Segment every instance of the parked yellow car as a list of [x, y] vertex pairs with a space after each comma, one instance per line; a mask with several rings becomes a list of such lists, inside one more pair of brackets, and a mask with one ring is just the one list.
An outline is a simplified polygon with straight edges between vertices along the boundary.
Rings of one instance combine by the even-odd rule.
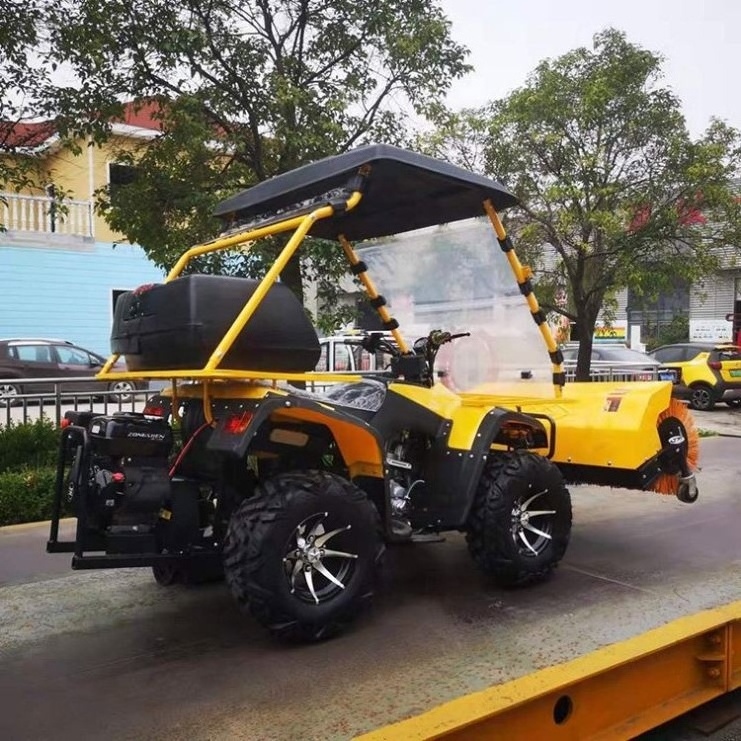
[[649, 353], [667, 368], [676, 369], [681, 373], [680, 384], [689, 388], [690, 392], [688, 396], [692, 408], [703, 411], [712, 409], [719, 400], [734, 408], [741, 407], [741, 347], [728, 343], [682, 343], [662, 346]]

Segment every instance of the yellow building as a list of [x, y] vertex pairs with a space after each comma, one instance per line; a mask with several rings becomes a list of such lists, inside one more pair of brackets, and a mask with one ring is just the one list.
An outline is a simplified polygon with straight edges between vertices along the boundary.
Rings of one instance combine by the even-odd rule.
[[[124, 241], [123, 236], [112, 232], [102, 217], [94, 213], [93, 207], [96, 190], [126, 182], [132, 173], [131, 168], [118, 162], [121, 151], [132, 151], [160, 133], [160, 123], [152, 116], [156, 111], [156, 103], [138, 107], [128, 103], [121, 120], [113, 123], [111, 128], [113, 136], [100, 147], [89, 141], [80, 141], [78, 153], [63, 146], [52, 122], [16, 123], [3, 125], [13, 127], [6, 141], [20, 156], [33, 160], [35, 186], [15, 192], [5, 184], [0, 184], [3, 202], [0, 206], [0, 223], [13, 232], [46, 232], [88, 237], [105, 242]], [[62, 196], [62, 208], [52, 209], [52, 192]]]

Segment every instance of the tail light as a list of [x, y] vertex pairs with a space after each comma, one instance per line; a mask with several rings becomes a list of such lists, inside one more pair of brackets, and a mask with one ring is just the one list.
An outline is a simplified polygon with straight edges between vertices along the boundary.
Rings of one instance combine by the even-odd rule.
[[719, 361], [708, 361], [708, 365], [710, 369], [717, 371], [720, 371], [722, 368], [722, 363]]
[[245, 412], [241, 414], [235, 414], [226, 419], [223, 428], [226, 433], [231, 434], [240, 434], [246, 430], [252, 420], [253, 414], [250, 412]]

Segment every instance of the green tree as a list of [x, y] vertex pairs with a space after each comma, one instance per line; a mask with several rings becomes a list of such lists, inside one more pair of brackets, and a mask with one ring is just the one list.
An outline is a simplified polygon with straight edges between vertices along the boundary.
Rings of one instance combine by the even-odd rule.
[[[421, 116], [439, 104], [452, 80], [467, 72], [466, 50], [451, 39], [450, 25], [437, 3], [426, 0], [261, 0], [245, 3], [228, 0], [175, 0], [167, 4], [154, 0], [55, 0], [55, 20], [51, 25], [53, 47], [75, 73], [76, 83], [58, 91], [58, 105], [70, 119], [102, 129], [124, 99], [155, 99], [161, 102], [163, 136], [146, 147], [137, 161], [137, 181], [100, 201], [111, 225], [142, 246], [156, 262], [168, 268], [187, 245], [215, 232], [210, 210], [225, 195], [305, 163], [371, 141], [400, 142], [406, 129], [408, 104]], [[297, 257], [285, 269], [283, 279], [300, 295], [310, 264]], [[313, 259], [325, 272], [318, 277], [327, 285], [336, 278], [338, 261], [327, 256], [325, 246], [316, 245]], [[276, 245], [248, 259], [230, 258], [237, 270], [257, 270], [273, 255]], [[100, 112], [96, 121], [85, 117], [90, 109]]]
[[[521, 199], [522, 207], [509, 218], [508, 225], [517, 245], [533, 263], [539, 258], [547, 279], [539, 278], [539, 287], [547, 298], [557, 288], [567, 289], [569, 306], [556, 309], [578, 324], [581, 339], [576, 378], [587, 379], [594, 329], [599, 314], [620, 289], [629, 286], [637, 293], [653, 296], [680, 279], [691, 282], [717, 268], [719, 249], [741, 244], [741, 208], [731, 186], [741, 163], [738, 131], [714, 119], [703, 136], [693, 140], [688, 133], [678, 98], [660, 83], [662, 58], [629, 42], [623, 33], [609, 28], [595, 35], [592, 49], [578, 48], [556, 59], [541, 62], [522, 88], [480, 110], [448, 115], [426, 143], [434, 152], [448, 151], [458, 158], [480, 149], [482, 123], [486, 128], [484, 171], [504, 181]], [[541, 260], [549, 251], [554, 260]]]
[[34, 159], [25, 155], [25, 150], [35, 137], [28, 132], [18, 130], [17, 125], [22, 119], [37, 115], [42, 104], [37, 93], [46, 86], [46, 70], [34, 60], [34, 53], [41, 41], [39, 34], [39, 21], [43, 8], [41, 0], [0, 0], [0, 100], [0, 190], [20, 190], [32, 183], [35, 166]]
[[[0, 192], [27, 191], [54, 197], [56, 214], [64, 214], [67, 209], [65, 201], [70, 194], [58, 188], [48, 191], [49, 176], [39, 155], [40, 147], [48, 138], [61, 132], [55, 119], [59, 110], [56, 89], [55, 74], [59, 71], [60, 61], [51, 51], [47, 30], [49, 18], [49, 0], [0, 0], [0, 110]], [[79, 143], [61, 136], [55, 146], [79, 152]], [[0, 221], [0, 232], [7, 227]]]

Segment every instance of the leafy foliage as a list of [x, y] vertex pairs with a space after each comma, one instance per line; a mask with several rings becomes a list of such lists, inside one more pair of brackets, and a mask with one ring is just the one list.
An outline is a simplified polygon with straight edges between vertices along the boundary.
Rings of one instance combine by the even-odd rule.
[[0, 473], [23, 470], [25, 468], [41, 467], [55, 464], [59, 443], [59, 431], [47, 417], [42, 417], [32, 423], [24, 424], [15, 424], [11, 419], [10, 424], [0, 428]]
[[31, 132], [19, 133], [13, 125], [22, 119], [42, 113], [43, 99], [36, 93], [45, 87], [46, 71], [34, 62], [34, 51], [41, 42], [39, 20], [43, 5], [41, 0], [0, 0], [0, 16], [3, 20], [0, 26], [0, 189], [12, 189], [19, 190], [33, 182], [36, 166], [35, 160], [23, 154], [31, 139]]
[[[137, 152], [121, 155], [137, 165], [137, 180], [113, 193], [100, 193], [99, 203], [113, 228], [142, 245], [153, 260], [168, 269], [187, 246], [212, 237], [219, 227], [209, 218], [215, 204], [235, 191], [318, 158], [341, 152], [369, 140], [399, 143], [405, 139], [408, 103], [421, 116], [438, 106], [451, 81], [467, 71], [466, 50], [451, 39], [450, 25], [437, 4], [421, 0], [336, 0], [258, 0], [246, 4], [227, 0], [177, 0], [166, 4], [149, 0], [53, 0], [50, 30], [54, 53], [63, 57], [76, 77], [75, 84], [58, 90], [57, 103], [67, 132], [106, 134], [108, 123], [126, 98], [157, 104], [163, 135]], [[296, 256], [281, 277], [301, 296], [304, 282], [322, 265], [320, 292], [329, 293], [343, 271], [339, 249], [330, 256], [325, 246], [317, 245], [302, 259]], [[275, 242], [247, 257], [240, 253], [204, 261], [198, 269], [230, 268], [233, 272], [259, 274], [275, 253]]]
[[7, 471], [0, 474], [0, 526], [29, 522], [48, 520], [52, 514], [52, 495], [55, 479], [55, 469], [47, 467], [22, 471]]
[[644, 339], [648, 351], [664, 345], [686, 342], [689, 342], [689, 318], [684, 314], [676, 314], [669, 323], [661, 324], [649, 325], [648, 330]]
[[59, 431], [48, 418], [42, 417], [33, 423], [23, 424], [10, 423], [0, 429], [0, 526], [49, 519], [52, 511], [52, 498], [56, 472], [55, 465], [59, 444]]
[[551, 307], [576, 322], [582, 331], [577, 378], [588, 378], [592, 333], [600, 311], [617, 291], [629, 285], [636, 294], [653, 295], [671, 286], [677, 278], [693, 281], [717, 268], [719, 249], [741, 244], [741, 207], [731, 187], [741, 163], [738, 132], [719, 121], [713, 121], [702, 138], [691, 140], [677, 99], [669, 89], [660, 87], [661, 57], [628, 42], [623, 33], [609, 29], [595, 35], [593, 49], [578, 48], [558, 58], [541, 62], [522, 88], [480, 110], [440, 117], [440, 128], [426, 143], [431, 152], [449, 152], [454, 159], [483, 157], [485, 171], [503, 180], [521, 199], [522, 208], [509, 219], [509, 227], [527, 258], [539, 264], [539, 290], [547, 297], [565, 289], [570, 303], [565, 307]]

